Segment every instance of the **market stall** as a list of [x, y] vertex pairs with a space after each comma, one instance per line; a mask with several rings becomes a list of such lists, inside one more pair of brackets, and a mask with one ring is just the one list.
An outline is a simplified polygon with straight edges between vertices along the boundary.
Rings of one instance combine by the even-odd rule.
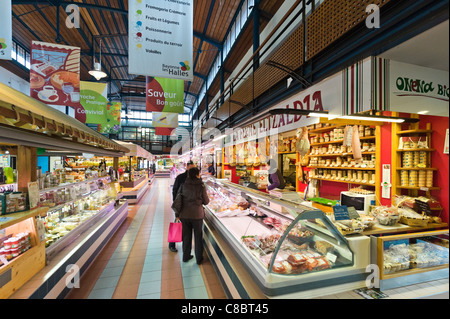
[[[243, 123], [224, 139], [222, 178], [231, 182], [224, 188], [233, 189], [253, 207], [252, 201], [244, 195], [252, 197], [255, 191], [269, 203], [263, 210], [266, 216], [268, 210], [284, 213], [289, 212], [286, 203], [293, 205], [305, 205], [321, 211], [337, 231], [348, 240], [359, 239], [369, 240], [370, 259], [368, 264], [378, 265], [381, 274], [381, 288], [387, 289], [429, 280], [448, 278], [448, 110], [448, 101], [435, 93], [412, 95], [404, 92], [411, 84], [408, 79], [428, 79], [426, 83], [437, 83], [443, 93], [448, 72], [428, 69], [373, 57], [369, 58], [294, 95]], [[224, 230], [233, 230], [240, 221], [236, 216], [254, 214], [245, 207], [239, 208], [239, 200], [221, 208], [224, 212], [207, 209], [215, 216], [209, 218], [208, 229], [209, 252], [224, 278], [243, 278], [257, 271], [253, 283], [247, 283], [250, 291], [259, 290], [269, 297], [278, 296], [262, 284], [261, 271], [252, 266], [240, 274], [229, 272], [240, 268], [234, 264], [228, 267], [223, 259], [234, 260], [230, 255], [245, 246], [246, 231], [234, 235]], [[273, 168], [280, 170], [287, 187], [265, 191], [269, 183], [266, 176], [269, 166], [264, 164], [270, 159], [277, 163]], [[329, 234], [333, 233], [321, 218], [307, 229]], [[215, 192], [222, 192], [224, 182], [218, 181], [212, 187]], [[378, 74], [379, 65], [389, 65], [385, 75]], [[242, 281], [229, 291], [231, 295], [244, 285]], [[407, 113], [411, 105], [411, 110], [427, 110], [419, 114]], [[352, 250], [356, 259], [361, 254], [361, 250]], [[227, 257], [217, 259], [227, 250]], [[307, 287], [297, 287], [299, 293]]]
[[124, 171], [120, 178], [120, 185], [122, 188], [124, 198], [128, 199], [129, 203], [134, 204], [138, 202], [149, 188], [149, 176], [148, 163], [152, 158], [152, 154], [138, 145], [132, 143], [128, 143], [120, 141], [115, 141], [118, 143], [126, 147], [130, 150], [124, 157], [120, 158], [118, 164]]
[[69, 291], [66, 286], [67, 266], [76, 263], [80, 270], [80, 276], [89, 266], [127, 216], [127, 201], [117, 200], [118, 185], [107, 174], [102, 176], [97, 169], [74, 173], [71, 168], [55, 170], [52, 174], [42, 174], [37, 168], [37, 155], [49, 153], [60, 156], [90, 154], [118, 157], [126, 153], [128, 149], [108, 139], [72, 118], [0, 83], [0, 148], [10, 155], [9, 168], [16, 172], [11, 178], [7, 169], [6, 184], [15, 183], [15, 192], [7, 190], [0, 195], [0, 240], [2, 244], [0, 272], [0, 297], [6, 298], [18, 295], [22, 298], [36, 297], [43, 298], [48, 295], [62, 297]]

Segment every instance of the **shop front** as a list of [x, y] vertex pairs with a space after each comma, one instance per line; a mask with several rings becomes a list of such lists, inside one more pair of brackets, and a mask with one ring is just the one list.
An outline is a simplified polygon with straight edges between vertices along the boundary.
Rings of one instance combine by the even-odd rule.
[[[379, 270], [381, 289], [387, 289], [424, 281], [448, 277], [448, 153], [445, 138], [448, 133], [448, 72], [421, 67], [372, 56], [297, 94], [249, 120], [241, 127], [225, 133], [221, 179], [207, 179], [211, 202], [207, 207], [207, 219], [204, 238], [208, 253], [230, 296], [245, 298], [265, 297], [274, 298], [296, 298], [311, 297], [365, 287], [370, 271], [366, 270], [371, 264]], [[276, 170], [284, 180], [282, 189], [269, 187], [273, 183]]]

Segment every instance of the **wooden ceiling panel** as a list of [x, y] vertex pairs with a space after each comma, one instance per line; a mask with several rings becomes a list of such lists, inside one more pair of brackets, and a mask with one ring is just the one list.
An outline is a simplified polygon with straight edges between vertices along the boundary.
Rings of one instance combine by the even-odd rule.
[[[127, 11], [128, 7], [128, 0], [61, 0], [62, 5], [64, 2], [89, 4], [95, 7], [80, 7], [80, 29], [67, 29], [64, 24], [64, 20], [67, 15], [61, 6], [60, 11], [60, 34], [63, 40], [61, 44], [82, 47], [81, 68], [81, 80], [93, 80], [88, 72], [92, 65], [93, 44], [95, 41], [95, 56], [98, 60], [100, 38], [102, 42], [102, 62], [104, 71], [112, 74], [113, 79], [127, 79], [131, 80], [136, 77], [128, 74], [128, 36], [116, 36], [121, 34], [128, 35], [128, 19], [127, 15], [107, 10], [96, 9], [95, 6], [114, 8]], [[194, 72], [206, 76], [210, 71], [218, 52], [217, 46], [210, 44], [209, 39], [222, 44], [241, 0], [194, 0], [194, 32], [202, 36], [194, 36], [193, 58], [196, 62]], [[13, 38], [30, 50], [31, 40], [37, 40], [54, 43], [56, 38], [56, 8], [53, 4], [57, 1], [50, 1], [36, 0], [36, 4], [30, 5], [15, 5], [13, 0]], [[234, 46], [224, 66], [226, 76], [235, 69], [240, 61], [252, 45], [253, 30], [251, 21]], [[273, 15], [283, 2], [283, 0], [261, 0], [261, 10], [265, 13], [261, 19], [261, 29], [264, 28], [268, 16]], [[195, 76], [192, 82], [185, 82], [185, 90], [197, 96], [202, 88], [204, 81], [201, 77]], [[145, 83], [118, 81], [113, 81], [112, 91], [126, 89], [130, 87], [145, 86]], [[214, 97], [220, 89], [220, 81], [218, 77], [211, 84], [208, 94]], [[193, 99], [191, 95], [186, 104], [193, 103]], [[133, 98], [133, 103], [137, 103], [138, 97]]]

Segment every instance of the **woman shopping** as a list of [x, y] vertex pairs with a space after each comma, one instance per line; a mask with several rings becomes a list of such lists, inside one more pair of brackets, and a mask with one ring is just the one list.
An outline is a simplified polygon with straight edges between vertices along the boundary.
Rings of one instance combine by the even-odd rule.
[[172, 207], [174, 209], [176, 217], [182, 222], [182, 236], [183, 262], [187, 262], [194, 257], [191, 255], [192, 245], [192, 232], [194, 232], [195, 255], [197, 264], [201, 264], [203, 259], [203, 246], [202, 237], [203, 219], [205, 215], [203, 205], [207, 205], [209, 202], [209, 198], [206, 191], [206, 187], [200, 177], [200, 172], [198, 168], [194, 167], [194, 168], [189, 169], [185, 183], [181, 187], [179, 191]]

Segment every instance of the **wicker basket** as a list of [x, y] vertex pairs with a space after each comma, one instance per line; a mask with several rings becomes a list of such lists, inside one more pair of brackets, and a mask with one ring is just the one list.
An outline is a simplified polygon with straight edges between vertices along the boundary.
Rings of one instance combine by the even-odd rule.
[[428, 225], [429, 219], [427, 218], [424, 219], [410, 218], [403, 216], [401, 216], [400, 221], [400, 222], [409, 226], [416, 227], [424, 227]]

